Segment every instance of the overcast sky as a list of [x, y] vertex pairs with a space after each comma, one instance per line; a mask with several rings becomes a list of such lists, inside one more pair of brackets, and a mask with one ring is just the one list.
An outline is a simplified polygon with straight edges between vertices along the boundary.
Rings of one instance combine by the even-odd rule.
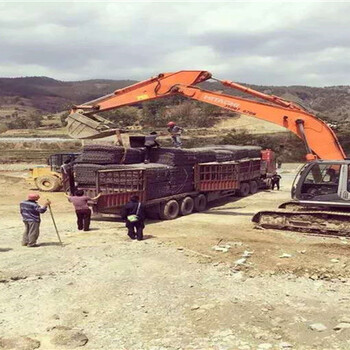
[[144, 2], [125, 2], [22, 2], [0, 2], [0, 77], [32, 76], [47, 76], [62, 80], [82, 80], [96, 78], [143, 80], [159, 73], [181, 70], [209, 70], [215, 77], [242, 82], [267, 85], [304, 85], [315, 86], [350, 85], [350, 2], [311, 2], [307, 3], [255, 2]]

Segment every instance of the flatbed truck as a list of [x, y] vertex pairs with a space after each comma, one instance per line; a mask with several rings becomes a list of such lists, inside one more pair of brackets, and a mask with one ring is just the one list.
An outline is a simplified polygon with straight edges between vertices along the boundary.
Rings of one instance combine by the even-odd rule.
[[205, 210], [208, 203], [218, 199], [230, 196], [237, 196], [244, 197], [255, 193], [261, 188], [269, 187], [269, 179], [275, 171], [274, 153], [270, 150], [263, 150], [260, 158], [248, 158], [235, 161], [222, 162], [200, 163], [194, 165], [193, 191], [173, 194], [169, 196], [153, 199], [147, 198], [147, 192], [148, 183], [146, 174], [147, 170], [140, 165], [140, 168], [120, 169], [105, 169], [96, 171], [96, 185], [82, 188], [86, 194], [94, 198], [98, 193], [102, 194], [92, 206], [94, 215], [120, 215], [120, 210], [130, 199], [132, 195], [137, 195], [145, 206], [147, 217], [154, 219], [170, 220], [182, 215], [188, 215], [194, 212], [201, 212]]

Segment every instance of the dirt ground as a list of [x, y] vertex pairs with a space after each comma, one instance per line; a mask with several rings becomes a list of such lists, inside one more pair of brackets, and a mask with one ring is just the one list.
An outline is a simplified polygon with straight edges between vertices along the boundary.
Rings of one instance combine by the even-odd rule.
[[[92, 231], [82, 233], [76, 229], [72, 207], [61, 193], [43, 194], [41, 199], [50, 198], [60, 234], [64, 243], [63, 248], [58, 243], [49, 213], [43, 214], [39, 249], [20, 246], [23, 225], [18, 213], [18, 203], [25, 198], [30, 188], [23, 179], [25, 166], [17, 164], [2, 167], [0, 173], [1, 196], [0, 201], [0, 349], [150, 349], [154, 350], [167, 349], [350, 349], [350, 271], [349, 256], [350, 242], [345, 239], [319, 237], [298, 233], [255, 229], [251, 219], [252, 215], [261, 209], [272, 208], [289, 199], [289, 192], [297, 164], [284, 165], [282, 169], [282, 187], [280, 191], [264, 191], [247, 198], [221, 201], [204, 213], [194, 214], [171, 221], [148, 222], [145, 230], [146, 240], [140, 242], [127, 240], [124, 224], [119, 221], [92, 221]], [[227, 252], [213, 250], [216, 245], [227, 248]], [[245, 253], [247, 257], [243, 264], [238, 263]]]

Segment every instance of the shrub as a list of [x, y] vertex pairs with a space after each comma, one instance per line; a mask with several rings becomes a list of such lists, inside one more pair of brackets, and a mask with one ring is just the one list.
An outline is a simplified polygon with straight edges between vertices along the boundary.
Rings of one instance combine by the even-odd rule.
[[43, 119], [43, 115], [36, 113], [32, 113], [31, 115], [27, 116], [21, 116], [16, 112], [11, 115], [9, 119], [6, 123], [6, 125], [8, 129], [34, 129], [41, 126], [41, 123]]
[[260, 146], [264, 149], [272, 149], [276, 153], [276, 157], [280, 159], [283, 162], [303, 162], [305, 159], [305, 153], [306, 155], [305, 147], [301, 139], [292, 133], [260, 134], [253, 135], [246, 132], [241, 132], [233, 131], [223, 137], [220, 143], [224, 144], [245, 145], [255, 145]]
[[7, 131], [8, 129], [8, 128], [5, 124], [1, 123], [0, 126], [0, 133], [3, 133]]
[[139, 109], [135, 107], [123, 107], [114, 110], [102, 113], [102, 116], [107, 119], [108, 119], [113, 122], [116, 126], [121, 127], [131, 126], [133, 125], [138, 121], [139, 117]]

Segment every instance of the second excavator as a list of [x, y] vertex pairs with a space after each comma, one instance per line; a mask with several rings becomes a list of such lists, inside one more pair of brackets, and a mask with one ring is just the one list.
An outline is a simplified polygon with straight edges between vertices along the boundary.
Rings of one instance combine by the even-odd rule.
[[[108, 95], [72, 108], [68, 121], [68, 128], [70, 136], [77, 138], [98, 138], [114, 134], [116, 131], [110, 122], [100, 117], [98, 113], [128, 105], [136, 104], [145, 101], [177, 95], [218, 106], [235, 112], [264, 120], [286, 128], [301, 138], [305, 145], [307, 162], [297, 175], [292, 187], [292, 195], [293, 201], [285, 203], [276, 210], [262, 211], [254, 215], [253, 221], [262, 227], [295, 230], [320, 233], [350, 236], [350, 213], [346, 213], [350, 206], [350, 161], [346, 159], [345, 154], [333, 130], [324, 122], [300, 106], [276, 96], [268, 95], [233, 82], [216, 79], [207, 71], [181, 71], [173, 73], [165, 73], [125, 88], [119, 89]], [[256, 100], [205, 90], [196, 85], [209, 79], [213, 79], [227, 87], [244, 92], [264, 101], [260, 102]]]

